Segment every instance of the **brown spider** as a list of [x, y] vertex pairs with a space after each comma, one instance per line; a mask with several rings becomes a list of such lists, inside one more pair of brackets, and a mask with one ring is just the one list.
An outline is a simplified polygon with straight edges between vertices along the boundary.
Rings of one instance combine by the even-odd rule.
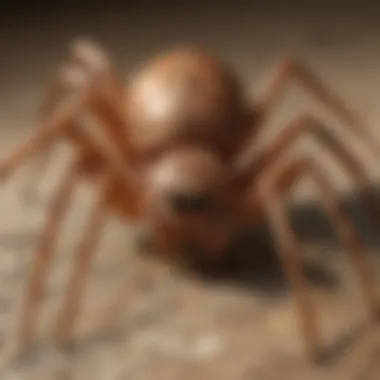
[[[349, 127], [369, 144], [374, 143], [342, 101], [325, 87], [305, 65], [295, 60], [283, 60], [274, 71], [273, 82], [262, 99], [252, 103], [247, 100], [239, 80], [226, 66], [203, 50], [196, 48], [180, 49], [164, 54], [145, 65], [125, 87], [103, 50], [94, 43], [80, 41], [72, 45], [72, 61], [60, 71], [49, 88], [42, 110], [41, 124], [23, 144], [0, 162], [0, 174], [4, 178], [13, 173], [16, 168], [60, 139], [66, 139], [75, 147], [75, 153], [54, 197], [36, 251], [30, 281], [26, 290], [17, 342], [23, 348], [33, 337], [47, 274], [60, 228], [77, 182], [84, 177], [99, 186], [97, 201], [77, 253], [75, 265], [57, 327], [57, 338], [60, 343], [72, 336], [92, 258], [107, 210], [111, 208], [122, 217], [136, 223], [144, 222], [149, 226], [157, 251], [172, 258], [181, 253], [180, 247], [192, 243], [202, 250], [209, 261], [219, 259], [225, 250], [236, 227], [257, 223], [267, 218], [287, 275], [294, 291], [300, 327], [305, 343], [306, 353], [312, 357], [317, 353], [319, 336], [313, 304], [308, 295], [307, 284], [301, 269], [301, 254], [283, 206], [284, 198], [302, 176], [307, 175], [314, 180], [326, 210], [362, 282], [365, 299], [372, 313], [378, 316], [379, 302], [371, 266], [361, 240], [338, 201], [328, 178], [312, 157], [289, 157], [286, 153], [297, 139], [308, 133], [313, 134], [332, 152], [356, 182], [364, 205], [373, 219], [379, 223], [378, 207], [373, 197], [371, 183], [361, 165], [343, 142], [334, 137], [322, 122], [309, 115], [299, 116], [286, 126], [269, 147], [241, 168], [236, 164], [246, 142], [252, 136], [258, 136], [289, 81], [296, 79], [321, 102], [328, 107]], [[89, 113], [100, 122], [101, 128], [84, 128], [81, 117]], [[60, 104], [67, 90], [72, 90], [65, 104]]]

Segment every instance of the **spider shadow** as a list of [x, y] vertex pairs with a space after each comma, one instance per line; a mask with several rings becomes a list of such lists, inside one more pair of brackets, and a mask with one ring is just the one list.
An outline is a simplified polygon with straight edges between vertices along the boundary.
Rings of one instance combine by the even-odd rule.
[[[273, 237], [266, 223], [262, 224], [250, 230], [241, 232], [224, 260], [214, 266], [205, 267], [201, 265], [195, 266], [194, 274], [204, 281], [209, 282], [227, 284], [247, 290], [262, 293], [266, 296], [282, 296], [289, 291], [288, 284], [280, 258], [273, 242]], [[307, 243], [318, 249], [318, 260], [308, 261], [302, 254], [302, 244], [300, 244], [300, 253], [305, 275], [311, 285], [326, 290], [338, 289], [340, 285], [339, 274], [332, 270], [331, 265], [322, 265], [331, 263], [336, 253], [342, 248], [332, 226], [320, 205], [316, 203], [309, 203], [300, 205], [292, 205], [287, 208], [289, 217], [300, 243]], [[380, 235], [365, 213], [359, 200], [355, 194], [349, 194], [340, 200], [348, 213], [355, 229], [359, 232], [366, 242], [366, 247], [372, 250], [380, 247]], [[380, 187], [375, 191], [380, 205]]]
[[[249, 231], [245, 231], [239, 237], [224, 261], [213, 267], [195, 267], [195, 275], [203, 281], [236, 287], [245, 291], [258, 293], [262, 295], [277, 298], [289, 295], [289, 287], [280, 258], [273, 244], [273, 239], [267, 225], [263, 224]], [[330, 268], [340, 245], [332, 226], [319, 205], [310, 203], [305, 205], [288, 207], [290, 220], [300, 242], [315, 243], [318, 247], [318, 260], [308, 262], [302, 255], [302, 245], [300, 245], [300, 251], [305, 277], [313, 287], [329, 291], [338, 291], [341, 285], [339, 269], [334, 271]], [[326, 366], [332, 365], [353, 347], [361, 336], [372, 327], [372, 323], [363, 323], [353, 326], [336, 339], [333, 343], [321, 348], [320, 355], [317, 359], [319, 364]], [[357, 197], [351, 194], [342, 199], [344, 206], [348, 212], [354, 227], [363, 236], [368, 248], [380, 248], [380, 235], [376, 230], [363, 210]]]
[[[196, 263], [193, 268], [192, 274], [202, 281], [214, 284], [227, 285], [238, 288], [241, 290], [257, 293], [272, 297], [281, 297], [288, 293], [289, 287], [280, 258], [274, 246], [270, 232], [266, 225], [263, 224], [252, 230], [243, 231], [237, 238], [224, 260], [209, 266], [200, 263]], [[309, 283], [314, 286], [326, 289], [333, 289], [339, 287], [339, 281], [333, 272], [313, 262], [307, 262], [303, 260], [302, 264], [305, 275]]]

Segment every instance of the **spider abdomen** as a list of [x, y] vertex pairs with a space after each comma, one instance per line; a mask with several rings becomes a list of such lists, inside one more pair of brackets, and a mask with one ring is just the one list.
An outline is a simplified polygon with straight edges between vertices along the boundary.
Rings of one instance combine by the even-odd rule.
[[247, 122], [248, 109], [246, 100], [239, 81], [226, 66], [211, 56], [198, 49], [186, 49], [172, 52], [159, 57], [147, 64], [135, 75], [130, 84], [127, 105], [127, 114], [131, 136], [137, 148], [144, 151], [164, 149], [168, 144], [192, 140], [198, 143], [204, 143], [225, 154], [234, 153], [237, 149], [244, 129], [248, 129]]

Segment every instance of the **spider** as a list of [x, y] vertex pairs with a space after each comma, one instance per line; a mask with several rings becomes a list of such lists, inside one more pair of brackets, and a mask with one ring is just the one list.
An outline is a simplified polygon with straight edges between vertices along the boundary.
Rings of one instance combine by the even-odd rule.
[[[174, 260], [181, 257], [182, 248], [189, 245], [197, 246], [205, 261], [214, 262], [223, 256], [236, 228], [267, 220], [295, 298], [300, 331], [308, 358], [315, 358], [319, 351], [319, 334], [314, 305], [308, 295], [308, 286], [301, 268], [301, 253], [284, 208], [284, 199], [302, 176], [311, 177], [319, 191], [322, 202], [362, 284], [364, 297], [372, 314], [378, 317], [379, 305], [377, 292], [370, 262], [362, 241], [339, 202], [328, 177], [314, 158], [305, 155], [291, 156], [287, 154], [295, 142], [306, 134], [312, 134], [335, 156], [357, 184], [363, 205], [376, 223], [380, 222], [378, 208], [372, 190], [372, 184], [361, 164], [344, 143], [334, 136], [323, 122], [310, 115], [300, 115], [287, 124], [268, 147], [248, 160], [245, 165], [238, 165], [239, 158], [248, 139], [258, 137], [288, 84], [295, 80], [333, 112], [355, 133], [369, 144], [374, 142], [341, 99], [326, 87], [306, 65], [294, 59], [282, 60], [274, 69], [271, 84], [263, 96], [253, 102], [248, 99], [241, 82], [228, 66], [202, 48], [190, 46], [166, 52], [143, 65], [125, 86], [107, 53], [97, 43], [87, 40], [78, 40], [70, 47], [70, 60], [58, 72], [49, 86], [42, 107], [40, 124], [24, 142], [0, 162], [0, 174], [4, 180], [36, 154], [43, 152], [56, 142], [68, 141], [74, 149], [71, 161], [53, 197], [36, 251], [22, 309], [17, 341], [22, 348], [33, 339], [46, 279], [58, 235], [76, 185], [83, 178], [97, 186], [98, 199], [94, 204], [89, 222], [75, 257], [74, 267], [57, 324], [56, 337], [58, 344], [71, 339], [80, 309], [85, 284], [106, 213], [110, 209], [131, 223], [147, 225], [158, 255]], [[96, 119], [99, 127], [85, 125], [83, 117], [89, 115]]]

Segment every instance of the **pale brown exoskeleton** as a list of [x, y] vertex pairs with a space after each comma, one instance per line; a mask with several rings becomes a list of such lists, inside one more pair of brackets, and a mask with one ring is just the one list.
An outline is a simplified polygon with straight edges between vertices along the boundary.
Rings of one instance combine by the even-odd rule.
[[[198, 247], [208, 261], [218, 260], [225, 251], [235, 228], [267, 219], [288, 277], [294, 291], [300, 327], [307, 354], [312, 357], [318, 352], [319, 336], [313, 304], [308, 296], [308, 288], [300, 265], [302, 257], [284, 209], [283, 200], [302, 176], [310, 176], [317, 186], [326, 211], [350, 258], [363, 286], [364, 297], [372, 314], [378, 316], [379, 300], [369, 259], [361, 240], [338, 201], [327, 175], [312, 157], [302, 156], [291, 157], [286, 154], [295, 142], [305, 134], [313, 134], [332, 153], [357, 184], [363, 204], [375, 222], [379, 222], [379, 210], [372, 193], [372, 184], [361, 165], [344, 143], [335, 138], [321, 121], [312, 116], [302, 115], [287, 124], [269, 147], [242, 166], [236, 164], [247, 141], [261, 133], [267, 118], [274, 109], [288, 83], [295, 80], [340, 118], [350, 129], [370, 145], [373, 141], [344, 103], [335, 95], [301, 62], [289, 59], [279, 63], [273, 74], [273, 82], [263, 98], [251, 103], [244, 93], [241, 83], [228, 67], [202, 49], [192, 47], [171, 51], [150, 61], [135, 74], [125, 87], [103, 50], [91, 41], [77, 41], [71, 47], [72, 61], [57, 74], [48, 90], [42, 109], [41, 123], [24, 143], [0, 161], [0, 174], [5, 180], [20, 166], [51, 145], [64, 139], [75, 147], [72, 160], [53, 198], [39, 242], [25, 296], [18, 334], [19, 346], [25, 346], [33, 337], [47, 274], [59, 232], [77, 182], [84, 178], [98, 188], [98, 198], [78, 252], [55, 335], [60, 343], [72, 337], [86, 279], [107, 210], [111, 209], [130, 223], [144, 223], [149, 226], [157, 252], [169, 256], [180, 255], [182, 245], [192, 244]], [[83, 114], [90, 114], [100, 122], [100, 134], [83, 127]], [[71, 94], [62, 105], [60, 101], [69, 89]]]

